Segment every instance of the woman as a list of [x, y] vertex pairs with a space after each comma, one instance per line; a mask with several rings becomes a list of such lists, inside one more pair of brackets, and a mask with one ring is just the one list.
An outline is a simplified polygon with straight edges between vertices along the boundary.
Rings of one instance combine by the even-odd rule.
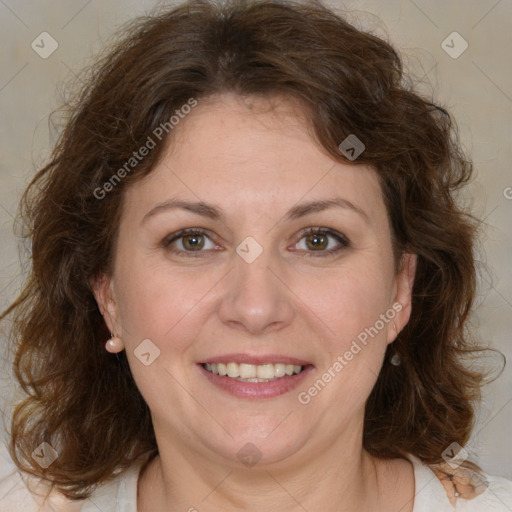
[[386, 42], [357, 30], [322, 5], [270, 1], [218, 4], [194, 1], [137, 23], [91, 74], [49, 164], [38, 173], [23, 199], [33, 255], [32, 274], [23, 292], [3, 317], [12, 317], [16, 348], [15, 373], [28, 397], [17, 406], [12, 419], [10, 455], [20, 470], [47, 483], [22, 485], [17, 473], [4, 479], [4, 511], [34, 501], [33, 510], [171, 511], [266, 510], [386, 511], [511, 510], [512, 482], [486, 475], [466, 458], [465, 444], [469, 439], [482, 376], [464, 366], [464, 359], [479, 347], [472, 343], [465, 327], [475, 294], [474, 221], [456, 205], [452, 195], [471, 177], [471, 166], [460, 150], [448, 113], [405, 87], [399, 57]]

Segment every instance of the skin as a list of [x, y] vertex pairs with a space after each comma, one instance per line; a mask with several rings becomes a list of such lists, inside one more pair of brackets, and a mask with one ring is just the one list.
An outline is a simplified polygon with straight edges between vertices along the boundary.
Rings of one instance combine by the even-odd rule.
[[[384, 461], [372, 457], [362, 449], [364, 406], [382, 365], [385, 349], [409, 320], [416, 256], [405, 254], [399, 272], [395, 274], [389, 222], [377, 177], [371, 168], [337, 162], [317, 145], [298, 106], [289, 100], [243, 99], [229, 94], [203, 100], [174, 130], [172, 143], [152, 173], [126, 190], [112, 274], [100, 276], [92, 282], [96, 297], [109, 329], [120, 339], [111, 352], [126, 349], [133, 376], [152, 413], [159, 455], [144, 468], [139, 479], [138, 510], [259, 511], [263, 510], [386, 511], [412, 511], [414, 481], [411, 463], [401, 460]], [[282, 354], [311, 362], [315, 368], [299, 388], [272, 399], [236, 398], [213, 385], [198, 371], [197, 362], [227, 353]], [[395, 303], [402, 309], [306, 406], [298, 402], [297, 393], [308, 389], [350, 346], [360, 332], [374, 324]], [[365, 216], [349, 208], [334, 207], [290, 221], [284, 216], [296, 204], [342, 197], [364, 211]], [[182, 209], [166, 209], [142, 219], [158, 204], [173, 199], [212, 204], [222, 211], [224, 218], [216, 221]], [[162, 241], [183, 228], [202, 228], [209, 233], [198, 256], [181, 238], [166, 247]], [[329, 228], [350, 240], [347, 248], [330, 235], [319, 250], [303, 232], [306, 227]], [[149, 339], [160, 349], [160, 356], [148, 367], [135, 358], [134, 351], [143, 339]], [[237, 254], [236, 247], [250, 235], [264, 250], [250, 265]], [[248, 442], [255, 444], [262, 458], [250, 468], [237, 459], [238, 451]], [[340, 252], [326, 253], [330, 248], [340, 248]], [[172, 253], [171, 247], [182, 250], [181, 254]]]

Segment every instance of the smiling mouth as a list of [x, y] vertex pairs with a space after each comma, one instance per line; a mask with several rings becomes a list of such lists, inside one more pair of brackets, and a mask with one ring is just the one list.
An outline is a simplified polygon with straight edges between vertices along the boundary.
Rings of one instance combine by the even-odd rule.
[[270, 363], [257, 365], [233, 362], [227, 362], [225, 363], [203, 363], [202, 365], [205, 370], [213, 374], [239, 381], [244, 382], [262, 383], [275, 381], [284, 378], [300, 374], [307, 366], [303, 366], [280, 363]]

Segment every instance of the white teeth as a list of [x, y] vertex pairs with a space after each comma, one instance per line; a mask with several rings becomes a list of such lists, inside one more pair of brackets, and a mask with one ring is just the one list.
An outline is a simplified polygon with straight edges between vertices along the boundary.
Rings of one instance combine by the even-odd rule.
[[204, 363], [205, 369], [211, 373], [229, 377], [237, 380], [249, 382], [266, 382], [287, 376], [298, 374], [303, 370], [303, 366], [286, 364], [283, 363], [255, 365], [243, 363], [230, 362], [226, 363]]
[[275, 372], [274, 365], [272, 364], [266, 364], [264, 365], [259, 365], [255, 368], [257, 372], [257, 377], [261, 379], [268, 379], [275, 378]]
[[274, 365], [275, 377], [277, 378], [282, 377], [286, 374], [285, 371], [286, 365], [284, 364], [278, 363]]
[[236, 378], [240, 376], [240, 372], [239, 365], [236, 363], [230, 362], [232, 363], [227, 363], [227, 376], [231, 377], [232, 378]]
[[219, 375], [223, 376], [227, 375], [227, 369], [226, 365], [222, 363], [218, 363], [217, 365], [218, 373]]
[[255, 383], [264, 382], [269, 382], [274, 380], [276, 379], [265, 379], [255, 378], [245, 379], [239, 378], [235, 380], [246, 382], [257, 382]]
[[256, 366], [243, 363], [239, 365], [239, 374], [240, 378], [245, 379], [252, 379], [257, 377], [257, 371]]

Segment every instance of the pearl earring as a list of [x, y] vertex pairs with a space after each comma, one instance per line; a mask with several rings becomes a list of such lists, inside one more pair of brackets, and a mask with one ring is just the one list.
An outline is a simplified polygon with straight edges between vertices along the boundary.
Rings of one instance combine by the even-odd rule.
[[105, 347], [106, 350], [111, 353], [117, 353], [123, 350], [124, 347], [121, 338], [117, 337], [118, 336], [111, 335], [111, 338], [106, 342]]

